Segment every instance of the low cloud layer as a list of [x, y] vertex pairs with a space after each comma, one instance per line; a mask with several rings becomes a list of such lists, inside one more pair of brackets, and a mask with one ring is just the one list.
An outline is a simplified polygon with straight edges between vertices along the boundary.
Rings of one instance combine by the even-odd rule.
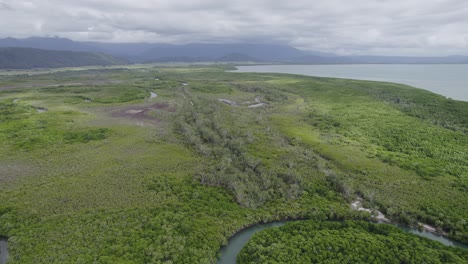
[[215, 43], [234, 42], [276, 43], [292, 45], [298, 48], [343, 54], [416, 55], [431, 55], [468, 54], [468, 4], [463, 0], [358, 0], [354, 1], [338, 0], [317, 1], [303, 0], [287, 1], [265, 0], [238, 0], [234, 1], [214, 0], [74, 0], [0, 0], [0, 23], [2, 27], [0, 37], [58, 36], [82, 41], [182, 43], [205, 42]]

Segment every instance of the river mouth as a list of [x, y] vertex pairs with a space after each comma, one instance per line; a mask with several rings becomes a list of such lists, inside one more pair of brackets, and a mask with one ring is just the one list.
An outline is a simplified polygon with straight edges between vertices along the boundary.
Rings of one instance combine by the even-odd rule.
[[[289, 222], [308, 221], [315, 221], [310, 219], [304, 219], [302, 220], [290, 220], [278, 221], [262, 224], [257, 224], [243, 229], [238, 232], [229, 239], [227, 245], [221, 248], [220, 252], [220, 256], [216, 264], [236, 264], [237, 256], [253, 235], [258, 232], [268, 228], [279, 227], [284, 225]], [[447, 246], [459, 247], [468, 250], [468, 246], [451, 240], [441, 235], [435, 234], [430, 232], [396, 224], [390, 224], [397, 227], [406, 232], [431, 239], [432, 240], [437, 241]], [[389, 224], [387, 223], [379, 222], [382, 224]]]
[[8, 256], [8, 249], [7, 238], [3, 237], [0, 237], [0, 264], [6, 264], [6, 263]]

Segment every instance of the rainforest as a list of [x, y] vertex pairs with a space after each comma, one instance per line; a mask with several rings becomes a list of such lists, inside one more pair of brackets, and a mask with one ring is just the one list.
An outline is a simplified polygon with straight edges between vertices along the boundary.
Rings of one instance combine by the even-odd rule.
[[[405, 233], [388, 224], [375, 224], [377, 211], [383, 214], [389, 222], [426, 229], [468, 245], [468, 102], [454, 100], [423, 90], [401, 84], [268, 73], [235, 73], [231, 65], [166, 66], [147, 64], [34, 72], [30, 71], [4, 72], [0, 77], [0, 237], [8, 240], [8, 263], [217, 263], [221, 248], [239, 231], [254, 224], [293, 219], [307, 220], [265, 230], [255, 235], [238, 256], [238, 263], [383, 263], [467, 263], [468, 251]], [[357, 210], [351, 205], [358, 199], [367, 210]]]

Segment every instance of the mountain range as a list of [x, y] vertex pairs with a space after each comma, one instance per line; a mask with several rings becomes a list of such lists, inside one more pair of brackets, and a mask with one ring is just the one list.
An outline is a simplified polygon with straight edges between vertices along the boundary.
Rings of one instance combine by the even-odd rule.
[[292, 64], [468, 64], [468, 56], [424, 57], [382, 56], [339, 56], [334, 54], [298, 49], [287, 45], [238, 43], [230, 44], [217, 44], [195, 43], [178, 45], [174, 44], [130, 43], [79, 42], [64, 38], [31, 37], [23, 39], [8, 38], [0, 39], [0, 47], [15, 47], [62, 51], [74, 51], [100, 53], [104, 53], [136, 63], [161, 62], [174, 62], [178, 61], [191, 62], [207, 61], [232, 62], [250, 61], [255, 62], [272, 62]]
[[213, 61], [223, 57], [235, 54], [245, 58], [249, 58], [255, 61], [285, 61], [291, 58], [302, 56], [308, 54], [295, 48], [283, 45], [267, 44], [207, 44], [195, 43], [182, 45], [166, 44], [136, 43], [111, 43], [89, 42], [79, 42], [61, 38], [50, 38], [33, 37], [24, 39], [8, 38], [0, 39], [0, 47], [23, 47], [50, 50], [100, 52], [127, 59], [134, 62], [172, 61], [172, 59], [179, 62], [182, 58], [191, 61]]
[[107, 54], [94, 52], [68, 51], [46, 50], [42, 49], [15, 47], [8, 47], [6, 48], [0, 48], [0, 69], [20, 69], [43, 68], [77, 67], [96, 65], [105, 66], [127, 64], [129, 61], [111, 56]]

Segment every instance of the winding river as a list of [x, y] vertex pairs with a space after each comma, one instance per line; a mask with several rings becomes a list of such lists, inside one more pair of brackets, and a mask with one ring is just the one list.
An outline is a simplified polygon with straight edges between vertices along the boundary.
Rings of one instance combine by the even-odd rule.
[[[234, 72], [257, 72], [280, 73], [287, 73], [326, 77], [360, 79], [378, 81], [386, 81], [406, 84], [426, 89], [459, 100], [468, 101], [468, 76], [466, 72], [468, 65], [263, 65], [259, 66], [237, 66], [238, 70]], [[236, 263], [236, 256], [255, 233], [265, 229], [285, 225], [286, 221], [280, 221], [269, 223], [256, 225], [243, 229], [228, 240], [228, 244], [221, 249], [218, 264], [232, 264]], [[418, 229], [399, 225], [395, 225], [406, 232], [411, 233], [437, 241], [445, 245], [458, 247], [468, 249], [468, 246], [463, 244], [452, 241], [445, 237], [431, 232], [418, 230]]]
[[[230, 238], [227, 245], [220, 249], [220, 257], [217, 262], [219, 264], [235, 264], [237, 256], [253, 235], [258, 232], [268, 228], [272, 228], [282, 226], [289, 222], [300, 221], [307, 221], [305, 220], [290, 220], [286, 221], [280, 221], [254, 225], [246, 228], [240, 231]], [[463, 244], [452, 241], [442, 236], [429, 232], [407, 227], [397, 225], [398, 227], [407, 232], [411, 233], [437, 241], [448, 246], [454, 246], [468, 249], [468, 246]], [[7, 259], [8, 257], [7, 242], [6, 238], [0, 237], [0, 264], [6, 264]]]
[[8, 256], [7, 242], [6, 238], [0, 237], [0, 264], [5, 264], [7, 260]]
[[[218, 260], [217, 264], [235, 264], [237, 256], [253, 235], [258, 232], [268, 228], [272, 228], [282, 226], [289, 222], [300, 221], [308, 221], [306, 220], [292, 220], [288, 221], [280, 221], [254, 225], [255, 226], [248, 227], [240, 231], [230, 238], [227, 245], [221, 248], [220, 253], [220, 257]], [[430, 239], [441, 243], [448, 246], [454, 246], [466, 249], [468, 249], [468, 246], [463, 244], [452, 241], [445, 237], [433, 233], [399, 225], [395, 225], [403, 230], [403, 231], [425, 237]]]
[[244, 229], [240, 231], [233, 236], [228, 240], [228, 244], [221, 249], [220, 253], [220, 257], [217, 263], [220, 264], [235, 264], [237, 255], [239, 254], [241, 250], [254, 234], [265, 229], [275, 227], [282, 226], [288, 221], [277, 221], [279, 222], [274, 222], [262, 224], [258, 224]]

